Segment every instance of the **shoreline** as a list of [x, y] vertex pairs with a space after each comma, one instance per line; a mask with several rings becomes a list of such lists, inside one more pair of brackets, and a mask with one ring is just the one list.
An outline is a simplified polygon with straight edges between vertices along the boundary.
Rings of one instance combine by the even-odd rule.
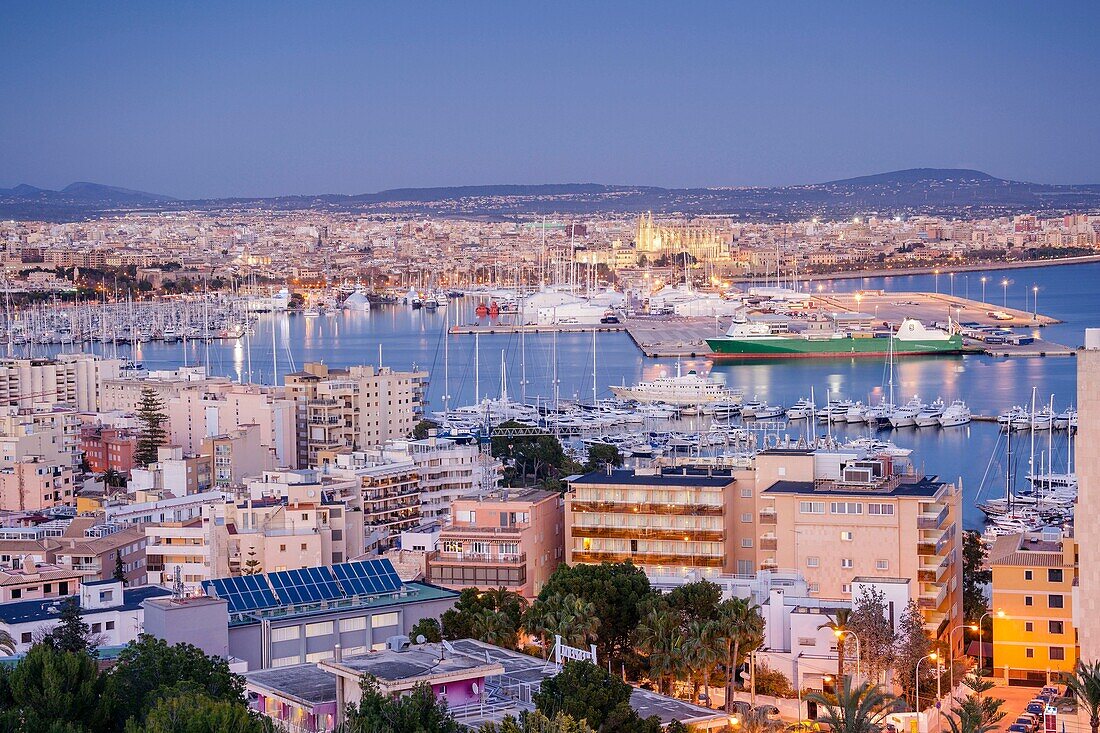
[[[880, 269], [869, 269], [844, 272], [817, 274], [810, 276], [799, 276], [798, 280], [807, 282], [840, 280], [873, 277], [885, 277], [942, 274], [970, 272], [993, 271], [1064, 265], [1085, 264], [1100, 262], [1100, 254], [1053, 259], [1046, 259], [1027, 261], [976, 263], [942, 266], [922, 266], [910, 268]], [[756, 282], [762, 278], [735, 278], [731, 282], [740, 284]]]

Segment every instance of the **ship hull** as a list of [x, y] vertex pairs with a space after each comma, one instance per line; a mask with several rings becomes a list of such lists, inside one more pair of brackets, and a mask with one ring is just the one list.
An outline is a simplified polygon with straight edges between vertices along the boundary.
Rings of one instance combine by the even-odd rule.
[[[737, 360], [791, 358], [833, 358], [886, 357], [890, 352], [889, 340], [884, 338], [870, 338], [808, 339], [789, 338], [745, 339], [729, 338], [707, 339], [707, 343], [713, 352], [709, 355], [712, 360]], [[894, 356], [936, 356], [960, 354], [964, 352], [961, 336], [956, 335], [946, 340], [927, 340], [905, 341], [895, 339], [893, 350]]]

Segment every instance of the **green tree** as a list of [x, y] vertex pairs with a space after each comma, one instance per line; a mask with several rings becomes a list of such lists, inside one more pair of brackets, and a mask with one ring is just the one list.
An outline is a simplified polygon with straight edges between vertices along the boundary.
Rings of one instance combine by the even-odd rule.
[[346, 733], [448, 733], [460, 733], [464, 729], [447, 711], [446, 703], [438, 700], [428, 684], [418, 683], [409, 694], [396, 697], [380, 694], [376, 679], [368, 675], [361, 682], [362, 698], [358, 706], [349, 707], [346, 722]]
[[266, 733], [277, 730], [275, 726], [250, 711], [243, 703], [213, 699], [200, 693], [190, 692], [161, 698], [157, 701], [142, 723], [131, 720], [125, 726], [125, 733]]
[[732, 702], [736, 671], [744, 662], [748, 654], [760, 647], [763, 642], [764, 622], [760, 612], [760, 607], [748, 599], [732, 598], [719, 604], [716, 622], [725, 645], [726, 693], [726, 713], [732, 712]]
[[603, 723], [599, 728], [599, 733], [664, 733], [660, 718], [656, 715], [643, 719], [627, 702], [616, 705], [606, 716]]
[[555, 594], [544, 600], [537, 600], [528, 609], [523, 618], [523, 627], [527, 632], [540, 638], [545, 654], [549, 653], [554, 636], [559, 636], [566, 645], [577, 647], [585, 647], [596, 638], [599, 624], [594, 604], [570, 594]]
[[156, 461], [158, 449], [167, 442], [167, 433], [165, 427], [167, 417], [164, 411], [164, 403], [154, 390], [148, 387], [143, 387], [136, 414], [140, 427], [140, 431], [134, 454], [135, 463], [146, 466]]
[[962, 538], [963, 552], [963, 600], [964, 618], [973, 620], [980, 619], [988, 610], [985, 595], [984, 587], [992, 581], [992, 571], [986, 567], [986, 563], [988, 552], [977, 531], [965, 531]]
[[78, 653], [91, 653], [94, 657], [93, 640], [89, 625], [83, 620], [82, 612], [77, 596], [71, 596], [61, 602], [57, 625], [47, 633], [42, 642], [59, 651]]
[[837, 638], [837, 680], [843, 679], [845, 673], [846, 651], [845, 634], [849, 629], [849, 623], [852, 613], [850, 609], [841, 608], [834, 611], [827, 622], [818, 626], [818, 629], [830, 629]]
[[9, 678], [11, 707], [3, 713], [2, 719], [7, 726], [15, 723], [15, 727], [6, 729], [35, 733], [94, 731], [102, 729], [104, 720], [102, 684], [94, 659], [85, 652], [62, 651], [47, 644], [36, 644], [12, 671]]
[[[582, 468], [566, 455], [560, 442], [556, 437], [549, 435], [536, 435], [532, 436], [503, 436], [493, 437], [491, 441], [491, 454], [506, 461], [504, 481], [508, 486], [522, 486], [537, 482], [557, 479], [564, 475], [578, 471]], [[498, 428], [527, 428], [531, 426], [514, 421], [505, 421]]]
[[164, 640], [144, 634], [124, 648], [120, 654], [117, 662], [107, 675], [107, 690], [115, 705], [112, 714], [117, 729], [121, 729], [127, 720], [141, 721], [157, 700], [171, 692], [197, 692], [212, 700], [245, 704], [243, 679], [231, 671], [226, 660], [206, 655], [201, 649], [189, 644], [168, 645]]
[[981, 705], [979, 701], [973, 700], [969, 697], [965, 700], [961, 701], [950, 711], [945, 716], [951, 733], [990, 733], [998, 728], [995, 722], [987, 720]]
[[601, 729], [607, 716], [620, 704], [629, 704], [632, 688], [620, 679], [610, 674], [602, 668], [586, 661], [569, 661], [563, 665], [561, 672], [545, 680], [533, 698], [536, 708], [545, 715], [552, 717], [560, 712], [569, 715], [578, 720], [585, 720], [592, 728]]
[[[724, 655], [725, 643], [721, 635], [721, 626], [713, 621], [694, 619], [687, 623], [686, 640], [683, 650], [687, 667], [694, 672], [698, 672], [701, 677], [707, 707], [710, 707], [710, 679]], [[699, 698], [696, 694], [691, 702], [696, 702]]]
[[479, 728], [479, 733], [596, 733], [584, 720], [579, 721], [570, 716], [560, 712], [551, 718], [536, 710], [522, 713], [521, 718], [518, 722], [514, 717], [508, 716], [500, 723], [488, 723]]
[[669, 607], [678, 612], [688, 621], [699, 620], [711, 620], [717, 618], [719, 605], [721, 601], [722, 591], [718, 585], [704, 579], [688, 583], [677, 587], [662, 597]]
[[740, 717], [738, 731], [740, 733], [778, 733], [784, 729], [784, 724], [782, 720], [771, 715], [769, 709], [763, 705], [750, 709]]
[[594, 605], [599, 622], [596, 642], [602, 658], [609, 658], [614, 662], [628, 649], [630, 639], [640, 619], [640, 604], [653, 594], [649, 581], [644, 572], [631, 563], [613, 564], [604, 562], [598, 565], [585, 564], [571, 567], [563, 564], [556, 569], [540, 592], [539, 599], [544, 601], [555, 594], [572, 595]]
[[438, 429], [439, 424], [431, 420], [425, 419], [421, 419], [414, 427], [412, 437], [417, 440], [421, 440], [426, 439], [429, 435], [429, 430]]
[[121, 550], [116, 550], [115, 561], [115, 565], [113, 573], [113, 579], [125, 583], [125, 571], [121, 556]]
[[114, 468], [107, 470], [100, 475], [100, 479], [104, 482], [105, 486], [112, 488], [125, 488], [127, 481], [126, 476]]
[[[919, 608], [911, 599], [899, 620], [897, 637], [894, 654], [895, 683], [902, 689], [904, 697], [912, 709], [915, 704], [916, 674], [918, 662], [929, 655], [933, 645], [924, 624], [924, 620]], [[931, 686], [934, 663], [930, 661], [921, 664], [919, 684], [922, 693]]]
[[241, 574], [247, 576], [258, 575], [262, 573], [262, 567], [260, 562], [257, 558], [257, 549], [253, 546], [246, 551], [246, 559], [242, 565]]
[[638, 648], [647, 658], [650, 676], [656, 684], [658, 691], [671, 694], [674, 681], [682, 668], [684, 659], [682, 651], [686, 638], [680, 615], [668, 608], [653, 608], [639, 624], [635, 633], [635, 642]]
[[584, 465], [584, 471], [595, 471], [609, 465], [615, 467], [623, 465], [623, 458], [617, 446], [601, 443], [595, 443], [588, 448], [586, 462]]
[[441, 632], [444, 639], [455, 639], [472, 638], [512, 648], [516, 646], [516, 641], [526, 602], [521, 596], [504, 588], [486, 590], [467, 588], [462, 591], [453, 607], [441, 615]]
[[828, 723], [831, 733], [879, 733], [885, 726], [886, 716], [900, 710], [902, 706], [901, 701], [872, 683], [863, 683], [856, 687], [852, 686], [850, 678], [844, 677], [835, 697], [814, 693], [806, 698], [819, 704], [819, 720]]
[[442, 639], [442, 629], [440, 623], [436, 618], [430, 617], [425, 617], [416, 623], [410, 631], [410, 635], [414, 641], [422, 635], [427, 643], [439, 643]]
[[881, 681], [882, 676], [892, 664], [895, 640], [893, 625], [889, 617], [884, 592], [872, 586], [863, 586], [856, 600], [847, 624], [849, 630], [855, 633], [859, 640], [857, 651], [862, 672], [869, 680]]
[[1065, 680], [1069, 691], [1076, 699], [1078, 705], [1088, 716], [1091, 733], [1100, 733], [1100, 662], [1096, 661], [1090, 662], [1079, 661], [1072, 674], [1068, 675]]
[[755, 679], [754, 683], [756, 694], [782, 698], [793, 698], [797, 696], [797, 691], [793, 686], [789, 678], [780, 671], [772, 669], [758, 660], [754, 667]]

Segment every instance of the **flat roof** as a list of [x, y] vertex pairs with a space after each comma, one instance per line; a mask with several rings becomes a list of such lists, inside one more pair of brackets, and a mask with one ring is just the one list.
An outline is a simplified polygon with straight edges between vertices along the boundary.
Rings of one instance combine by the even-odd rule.
[[277, 668], [263, 669], [245, 673], [244, 678], [248, 686], [272, 692], [280, 696], [313, 706], [336, 700], [336, 676], [321, 669], [314, 662]]
[[[14, 625], [38, 621], [55, 620], [60, 616], [56, 609], [61, 603], [74, 595], [5, 603], [0, 604], [0, 621], [10, 625]], [[128, 611], [140, 609], [143, 600], [171, 595], [171, 590], [157, 586], [142, 586], [142, 587], [123, 589], [123, 600], [121, 604], [99, 609], [82, 609], [86, 613], [93, 613], [113, 611]]]
[[672, 471], [663, 471], [658, 474], [637, 473], [633, 470], [620, 470], [604, 471], [593, 471], [579, 477], [572, 482], [578, 484], [675, 486], [724, 487], [736, 481], [729, 470], [688, 469]]
[[417, 681], [445, 677], [453, 679], [468, 674], [468, 678], [498, 674], [501, 670], [499, 665], [487, 659], [481, 659], [462, 653], [449, 652], [442, 643], [427, 643], [420, 645], [413, 645], [402, 651], [386, 649], [344, 658], [339, 661], [329, 659], [324, 661], [325, 668], [351, 673], [356, 679], [367, 673], [386, 683], [411, 683]]
[[245, 612], [229, 612], [230, 626], [234, 627], [260, 623], [261, 618], [273, 622], [361, 609], [382, 608], [426, 601], [457, 598], [460, 592], [444, 588], [422, 581], [403, 581], [404, 590], [377, 596], [357, 596], [349, 598], [295, 605], [279, 606]]
[[817, 483], [810, 481], [778, 481], [762, 491], [765, 494], [788, 494], [810, 496], [843, 496], [847, 497], [862, 496], [871, 499], [887, 497], [934, 497], [945, 484], [934, 477], [926, 476], [913, 481], [902, 481], [892, 488], [886, 488], [881, 485], [868, 486], [836, 483]]

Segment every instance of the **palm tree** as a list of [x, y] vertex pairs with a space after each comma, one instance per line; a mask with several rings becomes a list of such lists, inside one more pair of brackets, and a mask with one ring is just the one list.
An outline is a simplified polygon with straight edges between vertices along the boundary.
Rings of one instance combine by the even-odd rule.
[[555, 636], [560, 636], [564, 644], [576, 647], [583, 647], [595, 639], [599, 624], [595, 605], [572, 594], [555, 594], [543, 601], [537, 601], [524, 615], [524, 627], [528, 632], [539, 636], [543, 643], [545, 652], [549, 652], [549, 640]]
[[838, 658], [837, 669], [837, 679], [838, 681], [844, 678], [845, 661], [845, 633], [849, 628], [849, 624], [852, 611], [844, 608], [836, 610], [827, 623], [821, 624], [818, 629], [830, 629], [836, 635], [837, 641], [837, 654]]
[[480, 641], [513, 650], [516, 646], [517, 631], [512, 624], [512, 619], [504, 611], [493, 611], [489, 609], [482, 609], [475, 614], [473, 620], [474, 629]]
[[684, 638], [680, 615], [666, 609], [654, 609], [642, 620], [635, 632], [635, 641], [640, 651], [648, 657], [650, 673], [654, 676], [659, 691], [665, 691], [663, 683], [672, 679], [680, 668], [681, 652], [684, 642]]
[[761, 645], [763, 641], [763, 619], [760, 613], [760, 607], [747, 599], [733, 598], [719, 604], [716, 622], [725, 647], [724, 663], [726, 671], [725, 712], [729, 714], [732, 710], [732, 692], [734, 685], [735, 671], [743, 661], [746, 655]]
[[1079, 661], [1072, 674], [1066, 678], [1067, 687], [1077, 699], [1078, 705], [1083, 706], [1089, 715], [1089, 723], [1092, 733], [1100, 733], [1100, 662], [1087, 663]]
[[946, 717], [951, 733], [990, 733], [998, 728], [997, 723], [1005, 715], [1001, 712], [996, 716], [996, 720], [990, 720], [982, 700], [990, 700], [994, 698], [987, 698], [979, 699], [977, 695], [970, 695], [956, 706]]
[[715, 622], [696, 619], [690, 622], [687, 629], [684, 650], [685, 661], [690, 669], [701, 673], [704, 692], [707, 698], [707, 707], [710, 707], [710, 676], [723, 657], [725, 649], [725, 641], [721, 634], [721, 627]]
[[870, 682], [865, 682], [853, 689], [850, 678], [844, 677], [834, 697], [815, 692], [806, 699], [816, 702], [825, 712], [818, 717], [829, 724], [832, 733], [878, 733], [882, 730], [886, 716], [903, 708], [903, 701]]
[[8, 656], [14, 655], [16, 651], [16, 642], [9, 632], [5, 630], [0, 630], [0, 652], [4, 652]]

